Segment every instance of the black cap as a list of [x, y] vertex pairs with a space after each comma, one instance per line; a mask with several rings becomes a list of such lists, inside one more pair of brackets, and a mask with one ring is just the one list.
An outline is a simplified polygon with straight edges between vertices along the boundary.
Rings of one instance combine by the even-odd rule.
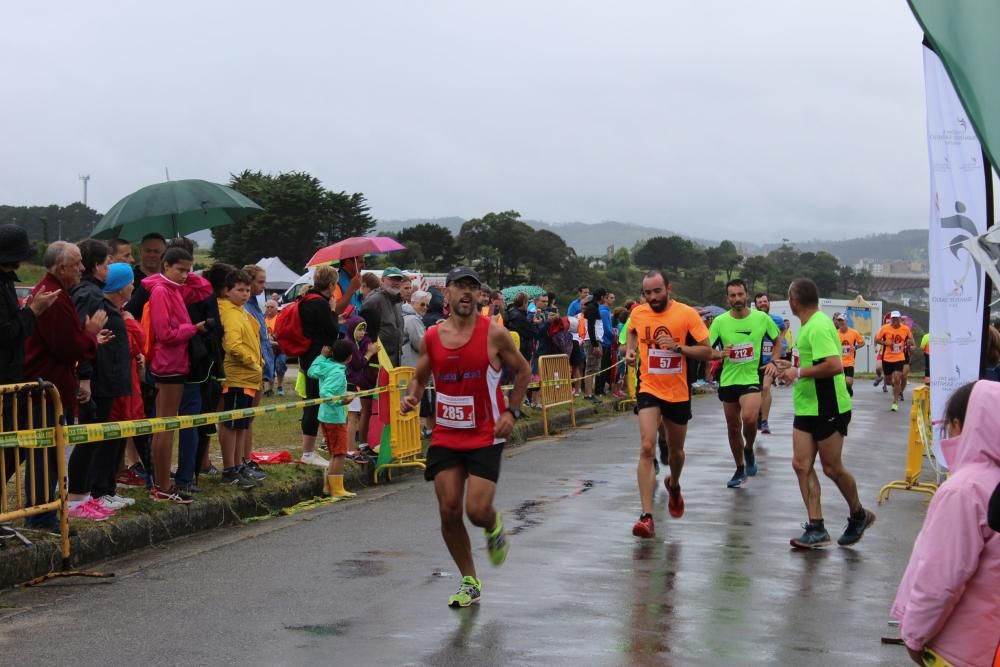
[[0, 225], [0, 264], [12, 264], [24, 261], [35, 256], [36, 252], [30, 244], [27, 233], [22, 227], [11, 224]]
[[453, 269], [447, 274], [446, 280], [446, 284], [451, 284], [451, 283], [464, 278], [470, 278], [476, 281], [476, 283], [481, 285], [482, 281], [477, 272], [470, 268], [461, 266]]

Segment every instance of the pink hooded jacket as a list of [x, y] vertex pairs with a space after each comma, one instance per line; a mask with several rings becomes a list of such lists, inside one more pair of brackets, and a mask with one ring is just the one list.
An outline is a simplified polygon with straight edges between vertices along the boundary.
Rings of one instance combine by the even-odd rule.
[[1000, 637], [1000, 535], [987, 526], [987, 510], [990, 497], [1000, 479], [1000, 383], [979, 381], [972, 391], [960, 436], [942, 441], [942, 450], [950, 465], [951, 476], [938, 490], [931, 501], [923, 527], [918, 536], [890, 614], [899, 620], [902, 638], [909, 648], [917, 650], [927, 646], [957, 667], [991, 665]]
[[198, 331], [192, 323], [185, 304], [201, 301], [213, 295], [212, 286], [207, 280], [193, 273], [189, 273], [184, 284], [175, 283], [159, 273], [143, 279], [142, 284], [150, 294], [149, 301], [150, 330], [153, 337], [152, 346], [153, 352], [149, 370], [156, 376], [169, 376], [186, 375], [189, 371], [188, 342]]

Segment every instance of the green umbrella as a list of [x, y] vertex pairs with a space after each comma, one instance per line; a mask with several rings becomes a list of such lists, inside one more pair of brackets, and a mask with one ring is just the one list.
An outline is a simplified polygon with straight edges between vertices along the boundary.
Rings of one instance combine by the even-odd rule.
[[505, 301], [509, 302], [514, 299], [519, 292], [526, 292], [531, 299], [547, 293], [547, 290], [539, 286], [533, 285], [522, 285], [518, 286], [508, 287], [501, 290], [504, 297]]
[[105, 215], [95, 229], [93, 236], [100, 239], [122, 238], [128, 241], [137, 241], [147, 234], [158, 233], [167, 238], [185, 236], [194, 232], [228, 224], [238, 221], [262, 209], [258, 204], [231, 188], [201, 180], [189, 179], [155, 184], [142, 188], [120, 200]]

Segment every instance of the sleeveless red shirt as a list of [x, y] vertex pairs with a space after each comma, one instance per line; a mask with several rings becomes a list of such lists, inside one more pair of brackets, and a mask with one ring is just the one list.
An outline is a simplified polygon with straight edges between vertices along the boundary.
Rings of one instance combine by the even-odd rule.
[[435, 423], [431, 437], [431, 445], [457, 450], [476, 449], [504, 442], [502, 438], [494, 438], [495, 425], [507, 405], [500, 385], [501, 370], [493, 368], [490, 362], [488, 348], [488, 335], [491, 319], [479, 315], [470, 339], [463, 346], [453, 349], [444, 347], [439, 337], [437, 325], [428, 329], [423, 340], [429, 359], [436, 392]]

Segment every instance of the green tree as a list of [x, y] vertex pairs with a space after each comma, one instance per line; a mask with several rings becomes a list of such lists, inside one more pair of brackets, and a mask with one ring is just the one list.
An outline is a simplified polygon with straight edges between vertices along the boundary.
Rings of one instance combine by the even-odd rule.
[[511, 210], [498, 213], [491, 212], [480, 218], [468, 220], [463, 224], [457, 239], [458, 247], [469, 262], [479, 267], [485, 280], [491, 284], [499, 286], [505, 284], [505, 279], [515, 273], [531, 247], [535, 230], [520, 220], [520, 214], [516, 211]]
[[840, 266], [837, 272], [837, 279], [839, 290], [844, 294], [848, 293], [855, 279], [856, 275], [855, 270], [849, 266]]
[[[700, 247], [688, 240], [676, 235], [668, 237], [656, 236], [649, 239], [634, 253], [634, 261], [639, 267], [663, 269], [676, 274], [682, 268], [696, 266], [699, 262], [698, 253]], [[700, 261], [704, 261], [703, 254]]]
[[59, 240], [75, 242], [89, 237], [102, 215], [79, 202], [75, 202], [66, 206], [51, 205], [45, 206], [0, 206], [0, 224], [15, 224], [23, 227], [28, 234], [30, 240], [48, 242]]
[[407, 247], [407, 251], [399, 255], [401, 263], [416, 266], [424, 270], [444, 272], [449, 270], [457, 264], [457, 249], [455, 239], [450, 230], [441, 225], [432, 223], [423, 223], [403, 229], [396, 236], [397, 240]]
[[304, 172], [290, 172], [273, 175], [247, 170], [231, 178], [230, 186], [244, 194], [263, 207], [263, 211], [237, 224], [213, 228], [213, 257], [239, 266], [266, 256], [276, 256], [293, 269], [301, 268], [317, 249], [348, 237], [367, 234], [374, 229], [375, 221], [368, 213], [368, 206], [362, 193], [349, 194], [326, 190], [318, 179]]
[[725, 272], [727, 281], [732, 279], [732, 275], [739, 267], [744, 259], [739, 253], [734, 243], [728, 240], [724, 240], [714, 249], [715, 261], [717, 265], [717, 270], [721, 270]]
[[524, 259], [528, 269], [528, 277], [531, 282], [541, 284], [550, 282], [564, 271], [570, 258], [575, 256], [575, 252], [571, 249], [559, 235], [549, 230], [535, 230], [530, 239], [530, 243], [524, 250]]
[[766, 292], [768, 282], [772, 269], [771, 263], [765, 256], [759, 255], [755, 255], [746, 258], [743, 264], [742, 277], [748, 285], [748, 289], [751, 294], [756, 292], [759, 284], [763, 285]]

